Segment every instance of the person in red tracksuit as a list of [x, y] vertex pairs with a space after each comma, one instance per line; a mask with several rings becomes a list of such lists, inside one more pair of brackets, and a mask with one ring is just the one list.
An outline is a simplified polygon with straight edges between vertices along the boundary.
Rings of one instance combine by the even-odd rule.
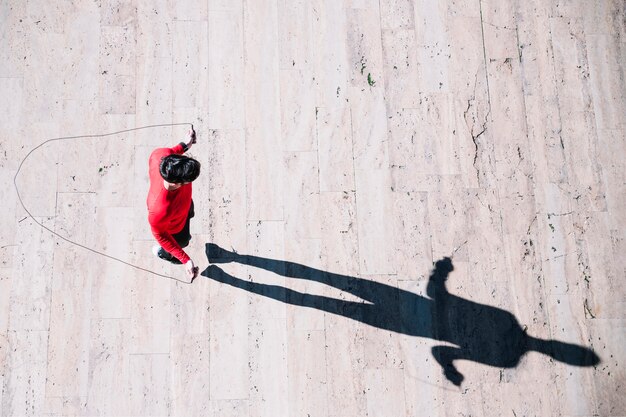
[[192, 182], [200, 175], [200, 164], [197, 160], [183, 155], [195, 142], [195, 133], [192, 129], [189, 133], [189, 143], [182, 142], [171, 148], [157, 148], [151, 154], [149, 160], [149, 171], [150, 189], [147, 197], [148, 219], [152, 233], [159, 244], [153, 248], [153, 252], [157, 257], [176, 264], [183, 264], [189, 277], [193, 280], [198, 275], [198, 269], [183, 249], [188, 245], [191, 238], [190, 231], [190, 220], [194, 215], [194, 208], [192, 198]]

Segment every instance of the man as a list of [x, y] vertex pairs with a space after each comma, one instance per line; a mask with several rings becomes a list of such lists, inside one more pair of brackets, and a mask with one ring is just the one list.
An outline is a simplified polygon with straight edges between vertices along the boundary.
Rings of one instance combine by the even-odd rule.
[[149, 171], [150, 187], [147, 199], [148, 217], [152, 233], [160, 246], [153, 246], [153, 253], [160, 258], [176, 264], [183, 264], [189, 277], [192, 281], [198, 274], [198, 268], [183, 249], [188, 245], [191, 238], [190, 231], [190, 220], [194, 215], [194, 210], [192, 198], [192, 182], [200, 175], [200, 164], [197, 160], [183, 155], [197, 141], [193, 128], [189, 133], [189, 143], [182, 142], [171, 148], [159, 148], [153, 151], [149, 159]]

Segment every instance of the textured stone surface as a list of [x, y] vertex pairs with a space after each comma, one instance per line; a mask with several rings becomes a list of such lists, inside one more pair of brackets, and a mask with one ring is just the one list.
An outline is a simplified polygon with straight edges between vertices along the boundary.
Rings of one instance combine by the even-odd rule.
[[[0, 416], [296, 416], [349, 417], [625, 415], [626, 271], [626, 141], [625, 20], [624, 1], [500, 0], [88, 0], [55, 2], [7, 0], [0, 4], [0, 178], [4, 185], [0, 211]], [[189, 252], [203, 274], [190, 286], [181, 267], [163, 263], [151, 254], [153, 240], [146, 220], [147, 159], [153, 148], [174, 145], [185, 137], [188, 126], [161, 126], [101, 137], [54, 140], [33, 152], [22, 166], [15, 191], [12, 180], [23, 158], [43, 141], [64, 136], [95, 135], [169, 123], [194, 123], [199, 140], [190, 153], [202, 162], [203, 173], [194, 184], [195, 215]], [[118, 262], [75, 244], [119, 258]]]

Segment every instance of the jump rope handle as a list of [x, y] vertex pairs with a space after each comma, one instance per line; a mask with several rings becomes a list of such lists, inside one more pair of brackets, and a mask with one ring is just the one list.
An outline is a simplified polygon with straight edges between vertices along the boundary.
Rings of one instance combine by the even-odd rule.
[[193, 124], [191, 124], [192, 139], [192, 143], [195, 144], [196, 142], [196, 133], [194, 129]]

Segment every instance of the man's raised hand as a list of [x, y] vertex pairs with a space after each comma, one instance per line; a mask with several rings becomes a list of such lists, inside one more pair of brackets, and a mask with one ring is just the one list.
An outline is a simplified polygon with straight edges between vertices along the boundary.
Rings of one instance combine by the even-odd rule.
[[199, 271], [199, 267], [195, 266], [192, 260], [189, 260], [185, 265], [186, 272], [191, 281], [192, 282], [198, 275]]

